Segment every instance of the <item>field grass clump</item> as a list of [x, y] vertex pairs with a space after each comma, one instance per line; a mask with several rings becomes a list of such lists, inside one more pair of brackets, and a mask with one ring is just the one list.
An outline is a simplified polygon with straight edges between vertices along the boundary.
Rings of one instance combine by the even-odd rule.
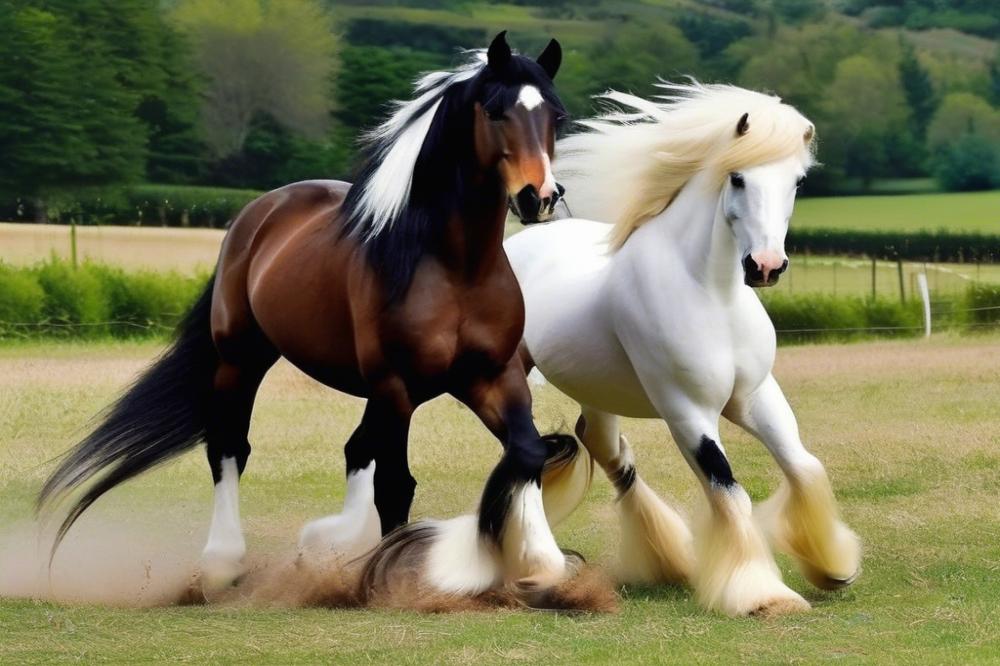
[[980, 324], [991, 324], [1000, 323], [1000, 285], [980, 283], [974, 283], [968, 288], [964, 297], [964, 305], [967, 323]]
[[921, 304], [917, 301], [901, 302], [883, 298], [865, 298], [850, 296], [775, 293], [766, 295], [762, 300], [778, 333], [779, 342], [823, 340], [845, 340], [860, 337], [914, 335], [919, 331], [922, 323]]
[[82, 337], [98, 337], [107, 333], [106, 323], [111, 313], [103, 283], [90, 266], [85, 266], [81, 269], [75, 269], [67, 262], [52, 260], [37, 266], [34, 271], [45, 295], [42, 308], [43, 322], [38, 322], [54, 329], [72, 326]]
[[160, 273], [151, 271], [127, 272], [119, 268], [93, 263], [87, 268], [100, 278], [113, 323], [109, 325], [109, 332], [116, 337], [131, 337], [147, 335], [157, 330], [168, 331], [173, 328], [182, 316], [190, 307], [204, 287], [205, 279], [186, 276], [174, 272]]
[[190, 276], [175, 272], [129, 271], [107, 265], [87, 262], [75, 268], [68, 262], [54, 258], [28, 268], [14, 268], [0, 262], [0, 338], [48, 337], [94, 339], [110, 337], [122, 338], [160, 336], [169, 332], [190, 307], [207, 281], [207, 275]]
[[41, 319], [44, 304], [45, 292], [39, 283], [36, 275], [30, 272], [13, 268], [0, 262], [0, 322], [20, 323], [37, 321]]

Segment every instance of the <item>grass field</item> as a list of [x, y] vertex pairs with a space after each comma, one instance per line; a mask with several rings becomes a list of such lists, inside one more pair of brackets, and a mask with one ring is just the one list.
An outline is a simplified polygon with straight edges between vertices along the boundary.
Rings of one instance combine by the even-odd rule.
[[[212, 268], [215, 264], [224, 232], [220, 230], [147, 227], [83, 226], [77, 228], [77, 249], [79, 261], [89, 259], [135, 269], [146, 269], [194, 271]], [[0, 260], [15, 265], [27, 265], [46, 260], [53, 255], [67, 259], [71, 257], [71, 244], [70, 227], [66, 225], [45, 225], [25, 223], [0, 223]]]
[[[843, 663], [961, 663], [996, 660], [1000, 652], [1000, 549], [1000, 481], [1000, 411], [1000, 340], [997, 336], [780, 349], [776, 373], [798, 415], [805, 440], [828, 467], [846, 518], [865, 541], [864, 573], [854, 587], [832, 595], [813, 592], [786, 559], [778, 559], [792, 588], [805, 592], [815, 608], [808, 614], [767, 620], [723, 618], [700, 610], [684, 589], [624, 588], [618, 614], [568, 615], [533, 610], [421, 615], [405, 611], [222, 607], [125, 609], [0, 599], [0, 664], [65, 660], [93, 662], [452, 663], [729, 663], [813, 663], [835, 659]], [[30, 512], [31, 498], [52, 464], [47, 462], [79, 436], [87, 419], [113, 396], [158, 350], [149, 344], [92, 345], [32, 344], [0, 348], [0, 545]], [[251, 552], [287, 552], [303, 521], [338, 508], [344, 492], [341, 447], [359, 418], [362, 404], [319, 387], [287, 366], [279, 366], [264, 384], [251, 434], [254, 450], [243, 485], [243, 515]], [[192, 454], [115, 492], [93, 510], [67, 545], [71, 553], [90, 543], [94, 557], [58, 559], [52, 580], [84, 575], [92, 588], [143, 578], [143, 564], [151, 561], [154, 578], [167, 550], [187, 568], [194, 562], [208, 520], [212, 486], [201, 454]], [[500, 450], [467, 411], [444, 398], [418, 411], [411, 437], [411, 462], [419, 481], [414, 516], [449, 516], [471, 508]], [[637, 452], [640, 470], [654, 488], [690, 508], [700, 493], [661, 423], [629, 420], [624, 426]], [[610, 563], [616, 536], [610, 484], [600, 478], [582, 509], [556, 532], [561, 545], [582, 551], [593, 562]], [[757, 501], [776, 489], [779, 474], [762, 447], [728, 425], [722, 431], [736, 473]], [[577, 417], [572, 405], [548, 386], [536, 391], [536, 418], [543, 431], [566, 426]], [[112, 546], [126, 553], [105, 561], [98, 556]], [[110, 525], [119, 533], [110, 543], [100, 531]], [[5, 572], [0, 552], [0, 586]]]
[[1000, 190], [986, 192], [917, 194], [894, 196], [867, 196], [804, 198], [797, 201], [792, 227], [903, 231], [931, 230], [967, 231], [1000, 234]]
[[[979, 193], [819, 198], [802, 199], [797, 204], [792, 226], [801, 228], [818, 227], [897, 230], [950, 229], [1000, 234], [1000, 191]], [[78, 252], [80, 259], [88, 258], [133, 268], [174, 269], [189, 271], [210, 269], [216, 261], [223, 232], [219, 230], [142, 227], [79, 227], [78, 232]], [[871, 267], [868, 261], [841, 258], [793, 256], [789, 274], [782, 278], [777, 289], [799, 293], [826, 293], [866, 295], [871, 293]], [[67, 259], [70, 255], [69, 228], [65, 226], [0, 223], [0, 260], [20, 266], [44, 260], [53, 254]], [[938, 264], [907, 263], [904, 267], [904, 289], [911, 294], [914, 274], [927, 270], [932, 292], [948, 294], [962, 292], [970, 281], [1000, 282], [1000, 265]], [[877, 266], [876, 289], [879, 294], [895, 296], [899, 293], [896, 265], [881, 261]], [[507, 236], [524, 228], [512, 222], [507, 225]]]

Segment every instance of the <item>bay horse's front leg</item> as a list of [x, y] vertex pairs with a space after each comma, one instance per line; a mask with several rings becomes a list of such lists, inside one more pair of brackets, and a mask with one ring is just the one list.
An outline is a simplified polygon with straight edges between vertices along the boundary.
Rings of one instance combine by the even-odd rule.
[[853, 583], [860, 570], [861, 549], [859, 538], [841, 521], [829, 479], [821, 462], [805, 449], [801, 441], [795, 417], [774, 377], [769, 374], [762, 384], [748, 396], [733, 401], [725, 412], [725, 416], [762, 441], [777, 461], [786, 478], [777, 492], [768, 500], [756, 508], [755, 516], [776, 548], [795, 557], [807, 579], [821, 589], [836, 589]]
[[531, 412], [531, 396], [523, 369], [518, 362], [509, 364], [495, 379], [477, 382], [461, 397], [504, 446], [504, 454], [487, 481], [480, 504], [477, 525], [480, 536], [497, 545], [500, 550], [504, 580], [523, 589], [545, 588], [558, 583], [565, 575], [566, 559], [557, 545], [546, 517], [541, 490], [542, 474], [552, 439], [569, 435], [550, 435], [543, 439], [534, 425]]
[[299, 548], [302, 556], [321, 563], [334, 559], [349, 561], [374, 549], [381, 537], [407, 521], [416, 483], [409, 471], [407, 460], [407, 439], [412, 409], [404, 395], [398, 400], [380, 395], [369, 400], [361, 422], [345, 446], [347, 486], [342, 512], [312, 521], [300, 533]]

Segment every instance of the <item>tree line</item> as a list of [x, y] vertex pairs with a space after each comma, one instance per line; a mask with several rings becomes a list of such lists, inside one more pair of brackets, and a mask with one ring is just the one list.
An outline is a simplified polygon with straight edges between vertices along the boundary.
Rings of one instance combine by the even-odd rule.
[[[80, 192], [137, 183], [192, 184], [262, 189], [308, 177], [351, 177], [359, 134], [383, 117], [389, 99], [406, 97], [418, 72], [454, 65], [458, 47], [481, 46], [498, 26], [448, 20], [415, 23], [390, 8], [366, 14], [363, 6], [314, 0], [279, 2], [262, 0], [8, 0], [0, 6], [0, 207], [6, 214], [43, 216]], [[693, 75], [704, 81], [727, 81], [777, 92], [817, 122], [823, 167], [809, 185], [815, 192], [867, 187], [879, 179], [934, 176], [946, 190], [1000, 187], [1000, 63], [996, 52], [970, 56], [960, 50], [928, 49], [906, 29], [933, 27], [936, 20], [973, 34], [994, 36], [993, 3], [968, 0], [915, 2], [846, 2], [843, 14], [830, 12], [823, 3], [788, 0], [710, 0], [698, 11], [684, 9], [650, 18], [638, 1], [586, 0], [574, 3], [521, 0], [539, 19], [511, 36], [526, 52], [541, 47], [550, 34], [546, 21], [573, 28], [560, 37], [567, 53], [558, 84], [568, 107], [577, 118], [595, 112], [592, 95], [611, 87], [654, 96], [656, 79]], [[444, 19], [463, 17], [483, 2], [418, 2]], [[488, 22], [503, 22], [496, 9]]]

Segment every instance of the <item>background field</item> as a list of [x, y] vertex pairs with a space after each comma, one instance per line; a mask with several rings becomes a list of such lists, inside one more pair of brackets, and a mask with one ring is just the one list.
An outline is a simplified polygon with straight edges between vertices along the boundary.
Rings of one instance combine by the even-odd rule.
[[[396, 611], [345, 611], [209, 607], [126, 610], [9, 600], [0, 601], [0, 662], [53, 660], [122, 661], [478, 663], [820, 662], [953, 663], [995, 659], [1000, 649], [1000, 620], [996, 612], [1000, 511], [996, 502], [1000, 464], [1000, 416], [995, 403], [1000, 387], [1000, 338], [993, 336], [920, 342], [797, 347], [780, 350], [776, 372], [798, 415], [805, 440], [828, 467], [847, 519], [865, 541], [864, 574], [854, 587], [836, 594], [813, 593], [785, 559], [780, 560], [786, 579], [815, 605], [811, 614], [773, 620], [730, 620], [701, 612], [685, 590], [624, 588], [620, 614], [572, 616], [526, 610], [435, 616]], [[151, 344], [0, 346], [0, 541], [29, 513], [32, 497], [56, 455], [78, 436], [88, 418], [114, 395], [158, 350]], [[283, 364], [265, 382], [251, 433], [254, 449], [243, 486], [243, 514], [251, 552], [287, 552], [303, 521], [339, 507], [344, 491], [341, 447], [360, 416], [361, 402], [325, 390]], [[90, 563], [93, 585], [130, 577], [142, 581], [143, 561], [158, 561], [157, 543], [193, 563], [209, 517], [212, 484], [200, 452], [120, 489], [98, 505], [73, 538], [101, 550], [99, 525], [113, 524], [132, 537], [121, 545], [135, 561], [128, 568]], [[500, 450], [468, 412], [445, 398], [422, 408], [415, 420], [410, 455], [418, 486], [414, 516], [449, 516], [471, 508]], [[624, 427], [637, 451], [640, 471], [655, 489], [692, 508], [697, 487], [660, 422], [628, 421]], [[608, 564], [616, 541], [611, 487], [600, 477], [583, 509], [558, 530], [559, 542]], [[736, 472], [756, 501], [776, 489], [779, 474], [761, 446], [727, 425], [722, 432]], [[566, 426], [577, 416], [571, 404], [548, 386], [536, 392], [536, 417], [543, 431]], [[57, 581], [80, 562], [59, 560], [53, 578]]]

